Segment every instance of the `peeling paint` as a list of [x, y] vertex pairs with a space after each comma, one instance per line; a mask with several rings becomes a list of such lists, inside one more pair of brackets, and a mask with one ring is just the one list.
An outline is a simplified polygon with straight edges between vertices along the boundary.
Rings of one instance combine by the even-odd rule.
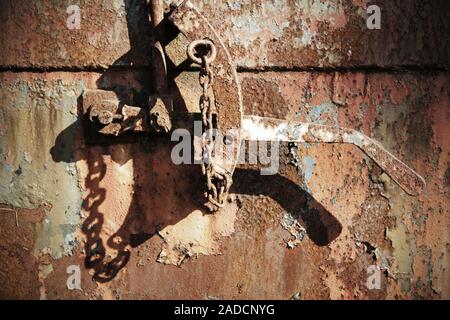
[[[52, 159], [52, 148], [55, 137], [64, 129], [76, 120], [77, 94], [81, 92], [83, 84], [79, 81], [61, 78], [41, 79], [31, 74], [27, 76], [5, 73], [0, 80], [0, 100], [3, 106], [0, 112], [1, 122], [4, 126], [4, 134], [0, 136], [1, 152], [1, 163], [8, 169], [0, 171], [0, 203], [8, 204], [15, 207], [33, 209], [43, 206], [48, 207], [47, 222], [38, 227], [37, 240], [35, 250], [39, 251], [45, 248], [49, 248], [53, 257], [58, 258], [64, 255], [71, 254], [76, 242], [73, 236], [76, 227], [81, 221], [80, 211], [81, 197], [76, 170], [73, 164], [59, 163], [54, 163]], [[70, 151], [75, 144], [75, 130], [72, 136], [66, 136], [66, 146], [57, 152], [66, 153], [65, 156], [70, 157]]]
[[230, 204], [214, 215], [205, 214], [198, 210], [191, 213], [183, 220], [173, 226], [169, 226], [160, 231], [159, 234], [164, 240], [164, 245], [158, 257], [157, 261], [165, 264], [171, 264], [179, 266], [186, 258], [198, 256], [199, 254], [208, 255], [221, 254], [219, 238], [224, 237], [230, 237], [234, 232], [234, 224], [237, 209], [236, 204]]
[[[415, 0], [404, 6], [401, 1], [381, 0], [377, 2], [383, 13], [383, 31], [367, 30], [366, 1], [305, 0], [288, 2], [284, 1], [218, 1], [193, 0], [194, 5], [207, 16], [231, 50], [234, 60], [244, 68], [275, 66], [282, 67], [308, 67], [397, 66], [417, 64], [418, 60], [429, 66], [448, 64], [449, 48], [446, 2], [433, 0], [421, 1]], [[149, 27], [148, 20], [142, 17], [149, 11], [142, 1], [123, 0], [87, 1], [83, 0], [78, 3], [82, 13], [80, 30], [70, 30], [64, 27], [67, 16], [65, 3], [54, 2], [44, 3], [39, 0], [33, 0], [22, 4], [3, 1], [1, 19], [5, 32], [16, 36], [2, 41], [4, 49], [0, 55], [0, 66], [41, 67], [107, 67], [113, 65], [151, 66], [150, 51], [143, 45], [150, 42], [149, 35], [141, 30]], [[165, 0], [167, 7], [173, 1]]]
[[313, 171], [315, 164], [314, 158], [313, 158], [309, 156], [305, 156], [303, 159], [304, 169], [303, 173], [304, 172], [305, 181], [308, 185], [308, 183], [312, 176], [313, 175]]
[[291, 249], [295, 247], [300, 244], [304, 237], [306, 233], [306, 229], [303, 227], [301, 225], [290, 213], [285, 213], [285, 214], [281, 222], [281, 224], [285, 230], [286, 230], [290, 233], [293, 238], [287, 242], [287, 247]]
[[[82, 29], [68, 32], [64, 27], [65, 3], [33, 1], [22, 4], [3, 3], [0, 17], [4, 27], [0, 65], [3, 69], [0, 78], [0, 225], [0, 297], [19, 299], [195, 299], [448, 299], [450, 294], [449, 186], [449, 163], [448, 24], [444, 1], [379, 1], [383, 9], [383, 31], [368, 31], [365, 25], [367, 0], [338, 1], [308, 0], [287, 3], [280, 1], [193, 1], [217, 30], [239, 68], [242, 87], [245, 114], [352, 129], [379, 141], [422, 175], [427, 183], [427, 191], [413, 198], [397, 187], [383, 170], [352, 145], [306, 143], [280, 144], [280, 171], [274, 176], [261, 176], [253, 165], [239, 167], [235, 172], [231, 197], [223, 210], [213, 215], [202, 212], [200, 175], [197, 166], [177, 166], [170, 162], [171, 142], [163, 137], [137, 136], [126, 142], [86, 145], [86, 132], [77, 115], [82, 90], [99, 88], [113, 91], [125, 104], [144, 105], [152, 91], [150, 51], [147, 10], [144, 2], [123, 0], [82, 1]], [[171, 85], [177, 112], [198, 112], [198, 74], [193, 70], [181, 73]], [[187, 39], [179, 36], [167, 48], [175, 66], [185, 61]], [[80, 265], [83, 291], [66, 289], [67, 265]], [[381, 290], [370, 290], [366, 287], [367, 267], [374, 265], [381, 267]], [[362, 144], [359, 134], [346, 134], [344, 138]], [[328, 132], [320, 129], [315, 133], [326, 140], [334, 139]], [[254, 132], [260, 138], [274, 135], [273, 130]], [[37, 73], [25, 72], [22, 68], [36, 69]], [[83, 72], [86, 67], [103, 72]], [[293, 134], [303, 135], [304, 127]], [[285, 134], [286, 128], [278, 128], [280, 134]]]

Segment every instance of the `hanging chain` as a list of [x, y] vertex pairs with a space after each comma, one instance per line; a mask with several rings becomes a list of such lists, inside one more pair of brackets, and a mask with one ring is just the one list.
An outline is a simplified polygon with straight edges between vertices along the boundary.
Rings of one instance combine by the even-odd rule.
[[[214, 155], [213, 112], [211, 100], [209, 94], [209, 87], [212, 85], [214, 78], [210, 65], [214, 60], [216, 55], [216, 49], [213, 43], [209, 40], [196, 40], [191, 43], [188, 48], [188, 55], [195, 63], [200, 64], [201, 68], [199, 76], [199, 83], [202, 88], [202, 93], [199, 102], [202, 118], [203, 129], [202, 142], [202, 160], [201, 164], [202, 172], [206, 179], [206, 183], [207, 189], [205, 193], [205, 197], [208, 201], [210, 205], [206, 204], [212, 212], [223, 207], [230, 187], [232, 183], [232, 179], [231, 174], [214, 161]], [[194, 53], [194, 48], [200, 45], [207, 46], [210, 48], [210, 54], [203, 54], [199, 59]]]

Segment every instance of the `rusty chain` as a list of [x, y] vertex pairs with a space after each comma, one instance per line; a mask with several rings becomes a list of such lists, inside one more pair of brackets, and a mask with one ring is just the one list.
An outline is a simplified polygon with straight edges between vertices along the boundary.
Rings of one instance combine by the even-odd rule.
[[[192, 41], [188, 47], [187, 53], [190, 59], [201, 66], [199, 77], [199, 83], [202, 88], [202, 93], [199, 102], [202, 118], [203, 129], [202, 142], [202, 160], [201, 165], [202, 169], [202, 173], [206, 178], [206, 183], [207, 189], [205, 193], [205, 197], [208, 201], [207, 206], [211, 211], [215, 211], [223, 207], [230, 187], [232, 183], [232, 179], [231, 174], [214, 161], [214, 143], [215, 141], [213, 133], [213, 111], [211, 101], [209, 94], [209, 87], [213, 84], [214, 77], [210, 66], [216, 56], [216, 49], [214, 43], [207, 39]], [[195, 49], [200, 46], [205, 46], [209, 48], [209, 52], [202, 54], [200, 58], [195, 54]]]

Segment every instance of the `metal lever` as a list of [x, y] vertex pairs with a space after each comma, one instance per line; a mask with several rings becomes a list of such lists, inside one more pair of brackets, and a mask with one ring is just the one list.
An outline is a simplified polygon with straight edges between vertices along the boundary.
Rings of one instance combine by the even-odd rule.
[[325, 125], [287, 121], [278, 119], [253, 116], [244, 116], [242, 124], [242, 138], [246, 140], [275, 141], [297, 142], [318, 143], [342, 143], [353, 144], [359, 148], [374, 161], [408, 194], [415, 196], [421, 193], [424, 189], [426, 184], [422, 177], [392, 154], [382, 147], [380, 143], [359, 132], [352, 129], [335, 127]]

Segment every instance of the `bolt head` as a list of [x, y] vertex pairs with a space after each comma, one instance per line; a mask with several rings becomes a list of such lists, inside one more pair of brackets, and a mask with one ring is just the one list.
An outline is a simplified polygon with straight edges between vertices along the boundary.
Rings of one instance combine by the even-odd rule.
[[224, 144], [227, 145], [231, 145], [233, 141], [234, 140], [232, 135], [228, 134], [227, 133], [223, 139]]
[[113, 114], [109, 111], [105, 110], [101, 110], [98, 115], [98, 119], [100, 123], [105, 125], [110, 124], [113, 120]]

